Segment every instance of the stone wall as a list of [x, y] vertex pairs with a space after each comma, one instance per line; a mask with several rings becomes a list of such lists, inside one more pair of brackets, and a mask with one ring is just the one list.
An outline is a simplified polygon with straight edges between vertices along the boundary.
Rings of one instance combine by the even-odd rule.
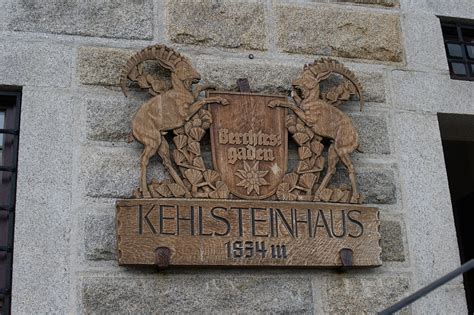
[[[459, 0], [453, 7], [442, 1], [385, 0], [207, 1], [114, 0], [110, 1], [50, 0], [7, 0], [0, 3], [0, 85], [23, 86], [13, 285], [13, 313], [100, 313], [205, 312], [216, 313], [263, 312], [286, 313], [374, 313], [459, 265], [458, 253], [436, 112], [474, 113], [473, 107], [466, 101], [474, 97], [471, 83], [450, 80], [437, 15], [473, 17], [474, 10], [470, 0]], [[171, 45], [190, 58], [205, 80], [218, 84], [222, 89], [236, 89], [236, 78], [247, 77], [254, 91], [285, 94], [302, 65], [322, 56], [337, 58], [353, 69], [362, 82], [368, 104], [361, 113], [354, 102], [343, 108], [353, 118], [361, 136], [361, 153], [354, 153], [353, 158], [359, 173], [358, 180], [367, 203], [380, 207], [383, 267], [367, 270], [353, 270], [343, 273], [325, 270], [255, 269], [244, 270], [180, 269], [158, 274], [153, 270], [119, 267], [115, 259], [114, 200], [129, 196], [138, 183], [140, 144], [126, 142], [131, 116], [147, 95], [136, 90], [127, 100], [117, 87], [119, 70], [131, 53], [153, 43]], [[404, 313], [466, 313], [462, 280], [457, 279], [407, 309]], [[160, 179], [167, 176], [155, 158], [150, 174]]]

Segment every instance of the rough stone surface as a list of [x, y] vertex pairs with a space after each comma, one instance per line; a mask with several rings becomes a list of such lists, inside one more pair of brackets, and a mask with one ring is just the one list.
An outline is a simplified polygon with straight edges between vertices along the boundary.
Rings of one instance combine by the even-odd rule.
[[[415, 302], [412, 307], [413, 311], [413, 314], [454, 314], [458, 315], [469, 314], [466, 305], [465, 292], [463, 284], [458, 284], [452, 285], [448, 283], [433, 291], [427, 296], [430, 298], [423, 298]], [[432, 281], [436, 280], [434, 277]], [[427, 285], [427, 283], [422, 285]]]
[[348, 10], [317, 5], [313, 7], [281, 6], [277, 7], [276, 14], [278, 38], [277, 44], [284, 52], [334, 56], [350, 58], [367, 59], [396, 62], [401, 62], [403, 58], [400, 30], [400, 18], [398, 14], [373, 13]]
[[[366, 277], [362, 276], [357, 277], [345, 275], [335, 276], [326, 280], [326, 290], [324, 302], [326, 312], [330, 314], [360, 314], [375, 313], [380, 311], [398, 301], [409, 293], [410, 282], [408, 277], [403, 275], [395, 276], [382, 276], [382, 275]], [[405, 309], [400, 313], [405, 314], [410, 314], [409, 310]]]
[[265, 29], [264, 10], [263, 5], [257, 2], [243, 1], [213, 1], [207, 0], [195, 2], [197, 1], [184, 0], [186, 1], [169, 1], [167, 6], [168, 8], [168, 32], [172, 41], [177, 43], [208, 46], [217, 46], [231, 48], [237, 48], [265, 50]]
[[[356, 168], [357, 178], [357, 182], [360, 192], [364, 198], [364, 203], [369, 204], [396, 204], [396, 186], [393, 172], [389, 169], [380, 169]], [[343, 187], [350, 189], [351, 185], [346, 168], [339, 166], [336, 173], [330, 182], [328, 187]]]
[[471, 0], [458, 0], [448, 1], [426, 0], [401, 0], [401, 6], [404, 11], [411, 12], [417, 11], [420, 12], [428, 13], [435, 16], [440, 16], [461, 18], [470, 19], [474, 16], [474, 7]]
[[70, 85], [71, 80], [73, 49], [63, 45], [51, 43], [47, 43], [6, 39], [7, 40], [0, 40], [0, 63], [1, 85], [16, 85], [66, 87]]
[[[85, 187], [85, 192], [87, 196], [92, 197], [119, 198], [130, 198], [132, 195], [132, 191], [138, 187], [139, 183], [140, 167], [139, 162], [142, 146], [138, 146], [135, 148], [97, 148], [85, 150], [82, 155], [82, 174], [81, 178]], [[156, 156], [150, 160], [148, 171], [149, 180], [154, 177], [161, 181], [167, 176], [160, 161]]]
[[151, 39], [153, 34], [153, 27], [152, 20], [153, 6], [151, 0], [138, 0], [130, 1], [124, 0], [102, 1], [98, 2], [74, 0], [33, 1], [23, 0], [12, 2], [9, 12], [9, 29], [16, 31], [41, 32], [49, 33], [109, 37], [133, 39]]
[[381, 242], [382, 252], [381, 256], [383, 261], [398, 261], [400, 262], [405, 261], [404, 247], [403, 242], [402, 231], [401, 224], [396, 221], [386, 221], [382, 220], [380, 224]]
[[139, 313], [143, 314], [160, 313], [199, 313], [206, 312], [214, 314], [231, 313], [288, 313], [311, 314], [313, 310], [312, 292], [310, 279], [297, 277], [279, 276], [255, 276], [251, 277], [216, 275], [212, 277], [191, 275], [187, 276], [162, 276], [154, 274], [152, 278], [84, 278], [82, 286], [82, 301], [85, 313], [109, 313], [122, 314]]
[[329, 0], [330, 2], [339, 3], [351, 3], [365, 5], [373, 5], [389, 7], [395, 7], [399, 6], [399, 0]]
[[450, 79], [448, 74], [441, 74], [412, 71], [401, 71], [397, 70], [392, 72], [392, 77], [393, 101], [395, 107], [401, 109], [422, 111], [467, 114], [474, 114], [474, 107], [469, 100], [474, 99], [474, 90], [472, 87], [472, 82], [455, 80]]
[[402, 15], [402, 28], [404, 32], [406, 57], [407, 61], [407, 66], [411, 69], [425, 69], [432, 70], [449, 71], [441, 28], [440, 20], [437, 16], [429, 13], [417, 12], [415, 11]]
[[6, 1], [0, 1], [0, 31], [4, 31], [6, 29], [7, 21], [8, 14], [7, 13], [8, 4], [10, 4]]
[[92, 85], [118, 85], [121, 69], [125, 64], [127, 60], [134, 52], [130, 50], [112, 48], [94, 47], [80, 47], [78, 51], [77, 64], [77, 73], [80, 83]]
[[[233, 90], [237, 89], [236, 80], [239, 78], [248, 78], [252, 91], [266, 93], [282, 93], [287, 94], [291, 87], [291, 81], [297, 78], [303, 67], [303, 63], [278, 62], [258, 61], [253, 61], [237, 59], [231, 59], [223, 61], [207, 57], [192, 58], [196, 67], [202, 75], [203, 80], [217, 84], [219, 88], [226, 90]], [[354, 71], [364, 88], [364, 94], [367, 101], [377, 102], [381, 102], [385, 101], [385, 90], [383, 77], [381, 73], [375, 73]]]
[[384, 117], [370, 116], [359, 116], [353, 115], [351, 118], [359, 135], [359, 139], [360, 145], [359, 149], [364, 153], [389, 154], [390, 152], [390, 146], [389, 142], [387, 125], [386, 121]]
[[18, 173], [15, 221], [15, 243], [13, 276], [12, 313], [18, 314], [47, 313], [67, 313], [72, 272], [70, 264], [70, 234], [72, 217], [71, 204], [72, 184], [73, 130], [74, 104], [78, 99], [77, 95], [66, 93], [62, 90], [48, 89], [48, 90], [25, 87], [22, 94], [21, 133], [18, 161]]
[[112, 260], [116, 259], [116, 248], [115, 225], [115, 220], [114, 216], [106, 215], [102, 215], [98, 216], [91, 216], [86, 218], [84, 226], [85, 236], [85, 257], [89, 260]]
[[[407, 230], [411, 261], [416, 271], [415, 277], [418, 281], [418, 286], [424, 285], [445, 274], [459, 266], [459, 255], [448, 184], [439, 129], [436, 115], [414, 113], [408, 112], [401, 112], [396, 114], [394, 124], [397, 131], [396, 145], [399, 158], [399, 166], [404, 206], [408, 210], [405, 222]], [[459, 282], [463, 280], [459, 278], [452, 281]], [[426, 299], [432, 299], [429, 294]]]
[[[236, 79], [241, 78], [248, 78], [251, 86], [252, 91], [268, 93], [288, 93], [291, 85], [291, 81], [297, 77], [303, 66], [303, 61], [301, 64], [292, 62], [271, 62], [263, 60], [256, 60], [229, 58], [225, 60], [211, 56], [189, 54], [184, 52], [191, 60], [193, 64], [200, 73], [203, 81], [210, 82], [225, 90], [237, 90]], [[78, 52], [77, 73], [80, 83], [88, 85], [98, 85], [113, 86], [118, 85], [121, 68], [129, 57], [133, 54], [132, 50], [96, 47], [81, 47]], [[366, 100], [370, 102], [385, 102], [385, 88], [383, 76], [380, 72], [359, 71], [353, 70], [363, 86]]]
[[108, 92], [102, 95], [98, 93], [94, 96], [87, 96], [85, 100], [86, 104], [86, 108], [87, 138], [91, 140], [108, 141], [126, 141], [131, 131], [131, 121], [139, 106], [150, 97], [148, 93], [131, 93], [127, 99], [122, 93], [118, 92]]

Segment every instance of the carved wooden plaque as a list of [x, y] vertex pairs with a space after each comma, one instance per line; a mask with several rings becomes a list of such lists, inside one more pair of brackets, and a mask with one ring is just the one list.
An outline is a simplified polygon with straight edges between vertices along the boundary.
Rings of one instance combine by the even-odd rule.
[[287, 169], [287, 134], [285, 122], [286, 118], [286, 109], [282, 108], [273, 109], [267, 106], [270, 101], [279, 99], [284, 101], [286, 97], [282, 97], [245, 93], [219, 92], [209, 92], [208, 96], [220, 96], [229, 101], [229, 105], [210, 104], [211, 115], [215, 118], [211, 127], [211, 146], [214, 166], [229, 189], [231, 193], [238, 197], [246, 199], [264, 199], [274, 194]]
[[353, 252], [352, 266], [381, 266], [379, 241], [380, 237], [378, 229], [379, 221], [377, 209], [365, 206], [300, 202], [280, 202], [240, 200], [215, 200], [137, 199], [135, 200], [120, 200], [117, 204], [117, 228], [119, 255], [119, 264], [147, 265], [156, 263], [156, 248], [165, 247], [171, 251], [170, 265], [183, 266], [197, 266], [201, 265], [224, 266], [304, 266], [333, 267], [342, 266], [341, 251], [347, 248]]
[[[130, 265], [187, 266], [293, 266], [301, 267], [381, 266], [378, 209], [361, 205], [363, 198], [358, 188], [355, 168], [350, 155], [359, 148], [359, 135], [349, 116], [338, 107], [355, 95], [363, 109], [364, 102], [362, 87], [354, 73], [336, 60], [324, 59], [305, 65], [299, 76], [292, 81], [291, 97], [250, 93], [247, 81], [239, 80], [240, 91], [218, 91], [213, 84], [198, 84], [201, 78], [189, 59], [165, 45], [153, 45], [133, 54], [122, 69], [120, 84], [126, 96], [129, 79], [151, 94], [151, 98], [139, 107], [132, 121], [130, 139], [144, 144], [142, 153], [135, 163], [140, 163], [139, 187], [133, 191], [133, 199], [117, 201], [118, 264]], [[159, 157], [169, 177], [160, 181], [149, 175], [149, 164], [155, 154]], [[144, 63], [155, 61], [170, 77], [162, 78], [145, 70]], [[348, 181], [344, 186], [331, 183], [338, 163], [346, 173]], [[288, 168], [289, 138], [295, 143], [295, 167]], [[206, 135], [210, 135], [211, 148], [203, 147], [201, 143]], [[321, 83], [333, 76], [337, 78], [330, 80], [320, 89]], [[212, 163], [205, 160], [212, 153]]]

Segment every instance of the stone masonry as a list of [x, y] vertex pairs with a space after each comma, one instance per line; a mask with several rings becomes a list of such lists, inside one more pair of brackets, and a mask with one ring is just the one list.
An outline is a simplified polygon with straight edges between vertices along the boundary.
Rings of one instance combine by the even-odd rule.
[[[255, 313], [360, 314], [377, 312], [459, 265], [458, 251], [436, 112], [474, 113], [474, 108], [464, 100], [474, 97], [471, 83], [450, 80], [437, 15], [472, 18], [474, 11], [471, 0], [460, 0], [452, 7], [441, 1], [419, 0], [246, 0], [119, 0], [107, 1], [55, 0], [47, 1], [8, 0], [0, 2], [0, 85], [21, 86], [23, 92], [14, 257], [12, 310], [13, 314], [48, 313]], [[343, 106], [359, 130], [362, 152], [352, 154], [358, 173], [358, 180], [366, 203], [380, 208], [383, 266], [375, 269], [350, 270], [346, 272], [304, 269], [177, 269], [158, 274], [151, 268], [118, 267], [116, 259], [114, 215], [116, 198], [129, 197], [138, 184], [140, 143], [126, 143], [132, 115], [148, 95], [134, 88], [127, 99], [118, 88], [119, 69], [133, 52], [154, 43], [162, 43], [175, 48], [191, 59], [205, 81], [215, 83], [222, 89], [236, 89], [236, 79], [247, 77], [254, 92], [288, 94], [291, 81], [305, 64], [321, 57], [333, 57], [345, 63], [361, 79], [367, 104], [361, 113], [356, 102]], [[404, 310], [405, 314], [465, 314], [466, 307], [461, 279], [457, 279]], [[168, 177], [155, 157], [148, 175], [161, 179]], [[340, 168], [334, 180], [348, 183], [345, 170]], [[449, 104], [439, 101], [449, 97]]]

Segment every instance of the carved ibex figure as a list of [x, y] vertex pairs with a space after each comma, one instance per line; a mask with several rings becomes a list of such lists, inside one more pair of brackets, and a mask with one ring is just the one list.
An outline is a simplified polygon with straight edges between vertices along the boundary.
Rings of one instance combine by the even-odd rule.
[[140, 66], [144, 61], [155, 60], [164, 68], [171, 72], [171, 89], [164, 91], [153, 91], [159, 94], [153, 97], [142, 105], [134, 116], [132, 123], [132, 136], [145, 146], [141, 158], [141, 166], [140, 189], [144, 198], [151, 198], [147, 185], [146, 171], [150, 158], [157, 153], [163, 159], [163, 164], [176, 183], [183, 187], [186, 193], [186, 197], [190, 197], [191, 195], [174, 168], [170, 158], [169, 146], [165, 138], [167, 131], [183, 126], [200, 108], [209, 103], [220, 103], [227, 106], [228, 101], [220, 97], [213, 97], [197, 100], [200, 92], [214, 87], [207, 85], [198, 85], [193, 92], [192, 85], [200, 82], [201, 76], [192, 66], [189, 60], [175, 51], [163, 45], [155, 45], [146, 48], [135, 54], [128, 60], [121, 73], [120, 84], [123, 92], [127, 97], [127, 78], [138, 83], [142, 87], [148, 87], [146, 83], [143, 83]]
[[[322, 59], [319, 61], [305, 66], [301, 75], [292, 82], [293, 91], [292, 95], [294, 102], [283, 102], [276, 100], [269, 103], [269, 107], [280, 106], [289, 108], [307, 125], [313, 130], [315, 134], [323, 138], [330, 139], [331, 143], [328, 150], [328, 167], [327, 172], [315, 194], [315, 200], [319, 202], [321, 193], [326, 187], [336, 171], [336, 165], [340, 159], [347, 168], [352, 187], [351, 203], [360, 203], [360, 196], [357, 187], [354, 167], [350, 158], [350, 154], [359, 147], [357, 132], [350, 118], [336, 107], [341, 101], [348, 100], [351, 94], [358, 94], [361, 111], [364, 104], [361, 85], [353, 73], [337, 61], [330, 59]], [[321, 93], [319, 84], [333, 73], [342, 75], [348, 80], [325, 93]]]

